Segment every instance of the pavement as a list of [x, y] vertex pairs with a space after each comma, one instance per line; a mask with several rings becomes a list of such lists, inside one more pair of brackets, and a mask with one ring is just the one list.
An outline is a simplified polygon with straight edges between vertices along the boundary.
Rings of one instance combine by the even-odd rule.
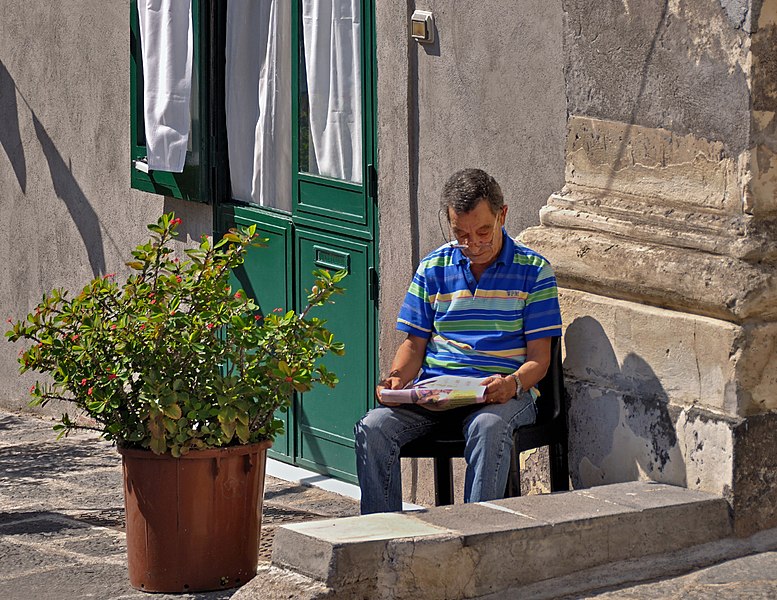
[[[80, 433], [57, 440], [52, 420], [0, 410], [0, 600], [60, 600], [83, 599], [111, 600], [230, 599], [238, 589], [196, 594], [149, 594], [130, 587], [126, 564], [121, 459], [114, 447], [92, 434]], [[281, 524], [358, 514], [358, 503], [354, 499], [312, 486], [266, 476], [259, 563], [269, 563], [274, 530]]]
[[[64, 600], [90, 598], [102, 600], [137, 600], [150, 598], [149, 594], [130, 587], [127, 574], [120, 456], [112, 446], [90, 434], [80, 433], [56, 441], [52, 420], [0, 410], [0, 600]], [[605, 572], [580, 574], [591, 580], [557, 587], [558, 595], [545, 597], [616, 599], [777, 598], [777, 532], [764, 532], [758, 552], [727, 560], [725, 551], [714, 565], [685, 574], [669, 577], [655, 576], [662, 568], [654, 569], [652, 581], [615, 587]], [[271, 577], [270, 548], [276, 528], [282, 524], [358, 514], [356, 500], [324, 489], [267, 476], [265, 488], [259, 577]], [[154, 600], [191, 599], [211, 600], [232, 598], [240, 589], [194, 594], [153, 594]], [[567, 593], [571, 588], [595, 590], [582, 593]], [[536, 587], [531, 597], [540, 597]]]

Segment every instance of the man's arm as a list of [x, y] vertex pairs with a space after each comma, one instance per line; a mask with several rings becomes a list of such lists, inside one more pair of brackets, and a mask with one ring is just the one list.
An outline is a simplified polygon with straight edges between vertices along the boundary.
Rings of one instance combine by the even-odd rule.
[[[525, 391], [536, 385], [546, 374], [550, 364], [551, 336], [539, 339], [527, 341], [527, 353], [526, 360], [515, 373], [521, 384], [521, 389]], [[518, 384], [514, 377], [509, 376], [491, 376], [482, 383], [487, 386], [486, 393], [486, 402], [493, 403], [504, 403], [517, 394], [518, 390]]]
[[[378, 401], [382, 403], [381, 394], [382, 389], [401, 389], [416, 377], [421, 367], [425, 354], [428, 339], [409, 334], [400, 345], [391, 364], [391, 371], [384, 379], [379, 382], [376, 388], [376, 394]], [[383, 403], [390, 406], [396, 406], [396, 403]]]

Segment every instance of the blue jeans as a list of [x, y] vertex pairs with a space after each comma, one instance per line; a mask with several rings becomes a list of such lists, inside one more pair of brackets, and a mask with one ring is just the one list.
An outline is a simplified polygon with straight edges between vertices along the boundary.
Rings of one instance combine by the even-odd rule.
[[464, 494], [464, 502], [476, 502], [498, 499], [503, 497], [509, 475], [513, 431], [517, 428], [534, 423], [537, 415], [534, 401], [528, 393], [523, 393], [503, 404], [491, 404], [479, 407], [470, 407], [435, 412], [416, 406], [387, 407], [381, 406], [368, 412], [355, 426], [355, 437], [358, 479], [361, 490], [361, 514], [402, 510], [400, 451], [402, 446], [430, 431], [437, 424], [453, 419], [461, 423], [465, 441], [464, 455], [467, 463]]

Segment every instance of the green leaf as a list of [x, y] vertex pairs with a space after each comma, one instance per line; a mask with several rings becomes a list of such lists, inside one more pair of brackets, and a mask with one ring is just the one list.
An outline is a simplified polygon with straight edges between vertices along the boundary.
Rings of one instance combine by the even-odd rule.
[[150, 440], [149, 447], [154, 453], [158, 455], [166, 453], [167, 447], [166, 440], [163, 438], [154, 438]]
[[182, 413], [181, 409], [178, 404], [174, 404], [167, 406], [163, 407], [163, 411], [164, 415], [172, 419], [178, 420], [182, 417]]
[[250, 437], [250, 433], [248, 425], [237, 421], [235, 428], [235, 432], [242, 443], [248, 443]]

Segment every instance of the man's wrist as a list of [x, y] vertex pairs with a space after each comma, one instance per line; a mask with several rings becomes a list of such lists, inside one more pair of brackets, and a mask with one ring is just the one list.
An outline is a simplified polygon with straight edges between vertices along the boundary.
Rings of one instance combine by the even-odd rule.
[[507, 376], [514, 380], [516, 386], [515, 395], [516, 397], [523, 390], [523, 386], [519, 376], [518, 372], [514, 372]]

